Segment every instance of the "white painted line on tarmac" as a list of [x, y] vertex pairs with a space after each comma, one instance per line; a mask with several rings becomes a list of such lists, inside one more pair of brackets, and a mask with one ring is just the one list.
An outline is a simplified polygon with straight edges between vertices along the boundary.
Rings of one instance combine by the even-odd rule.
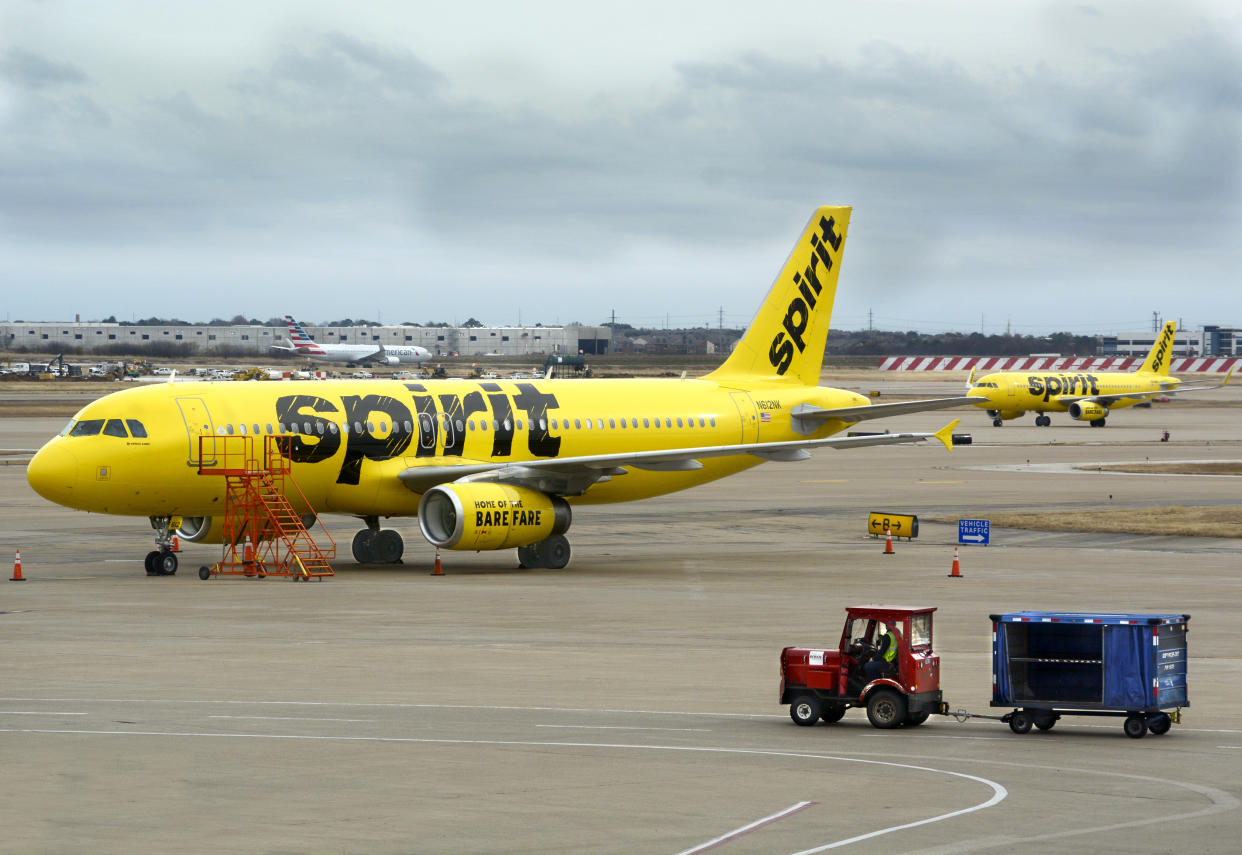
[[83, 716], [89, 714], [85, 712], [51, 711], [0, 711], [0, 715], [51, 715], [55, 716], [66, 715], [74, 715]]
[[542, 728], [575, 729], [592, 729], [638, 731], [690, 732], [711, 732], [711, 729], [701, 728], [669, 728], [630, 726], [601, 726], [577, 725], [536, 724], [535, 727]]
[[215, 719], [240, 719], [257, 720], [323, 722], [371, 723], [377, 721], [372, 719], [292, 717], [230, 715], [209, 715], [208, 718]]
[[793, 814], [818, 803], [809, 801], [803, 801], [783, 810], [741, 827], [690, 849], [681, 851], [678, 855], [695, 855], [742, 836], [752, 831]]
[[802, 851], [795, 855], [809, 855], [898, 831], [942, 821], [992, 807], [1007, 798], [1008, 790], [995, 781], [951, 770], [856, 757], [798, 752], [704, 746], [685, 746], [613, 743], [551, 742], [525, 740], [499, 740], [329, 735], [191, 732], [74, 730], [66, 729], [14, 729], [0, 728], [0, 733], [19, 733], [110, 736], [143, 736], [185, 738], [262, 739], [299, 741], [443, 745], [510, 746], [587, 749], [606, 749], [724, 754], [835, 761], [910, 770], [955, 777], [981, 783], [992, 789], [993, 793], [990, 799], [969, 807], [906, 824], [887, 828]]

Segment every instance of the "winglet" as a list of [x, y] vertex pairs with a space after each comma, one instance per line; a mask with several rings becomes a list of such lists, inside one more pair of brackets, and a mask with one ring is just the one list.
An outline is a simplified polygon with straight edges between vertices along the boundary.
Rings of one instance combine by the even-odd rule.
[[934, 438], [942, 442], [948, 451], [952, 452], [953, 448], [953, 440], [952, 433], [959, 423], [961, 419], [955, 419], [944, 427], [933, 434]]

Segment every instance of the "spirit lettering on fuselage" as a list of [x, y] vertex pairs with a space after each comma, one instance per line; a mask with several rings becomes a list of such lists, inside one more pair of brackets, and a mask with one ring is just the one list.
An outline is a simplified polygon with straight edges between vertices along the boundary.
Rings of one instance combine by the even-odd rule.
[[1084, 374], [1066, 375], [1028, 376], [1028, 392], [1033, 396], [1041, 396], [1044, 402], [1049, 401], [1051, 397], [1064, 394], [1072, 395], [1078, 394], [1095, 396], [1099, 394], [1098, 377], [1092, 374]]
[[[517, 384], [518, 394], [505, 394], [497, 383], [479, 384], [487, 394], [487, 403], [481, 391], [471, 391], [462, 396], [455, 394], [431, 394], [423, 384], [406, 384], [414, 410], [398, 399], [387, 395], [343, 396], [336, 402], [313, 395], [288, 395], [276, 399], [276, 420], [282, 425], [289, 425], [291, 435], [282, 438], [281, 449], [293, 462], [316, 463], [335, 457], [344, 441], [345, 452], [337, 479], [337, 484], [359, 485], [363, 460], [384, 461], [404, 454], [418, 435], [415, 456], [463, 456], [466, 436], [465, 423], [474, 415], [487, 413], [489, 403], [496, 426], [493, 433], [492, 457], [511, 456], [516, 424], [514, 411], [527, 412], [526, 436], [529, 452], [536, 457], [555, 457], [560, 451], [560, 438], [548, 436], [548, 414], [559, 406], [555, 396], [538, 390], [533, 384]], [[382, 414], [386, 419], [376, 424], [373, 413]]]
[[783, 331], [778, 331], [770, 346], [769, 359], [779, 375], [784, 375], [793, 359], [795, 346], [799, 354], [805, 350], [805, 343], [802, 337], [808, 326], [812, 310], [817, 306], [817, 298], [822, 289], [819, 279], [819, 273], [827, 274], [832, 268], [833, 262], [825, 246], [825, 240], [835, 252], [840, 249], [842, 238], [835, 232], [835, 219], [821, 217], [819, 223], [822, 235], [811, 234], [810, 242], [814, 251], [809, 265], [804, 272], [794, 274], [793, 280], [798, 286], [798, 294], [789, 303], [782, 323]]

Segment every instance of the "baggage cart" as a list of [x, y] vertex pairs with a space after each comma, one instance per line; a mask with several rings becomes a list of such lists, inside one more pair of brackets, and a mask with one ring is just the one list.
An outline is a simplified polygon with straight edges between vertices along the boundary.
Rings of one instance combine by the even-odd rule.
[[1063, 715], [1124, 717], [1124, 731], [1130, 738], [1166, 734], [1173, 723], [1180, 722], [1180, 708], [1189, 706], [1187, 690], [1187, 662], [1188, 614], [1115, 614], [1024, 611], [990, 616], [993, 623], [993, 707], [1011, 707], [1013, 711], [1001, 717], [1016, 734], [1026, 733], [1033, 727], [1049, 731]]

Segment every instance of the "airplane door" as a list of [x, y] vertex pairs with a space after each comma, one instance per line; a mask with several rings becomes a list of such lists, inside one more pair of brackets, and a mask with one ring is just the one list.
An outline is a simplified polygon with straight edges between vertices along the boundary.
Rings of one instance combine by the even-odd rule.
[[201, 444], [207, 457], [202, 462], [209, 465], [216, 464], [216, 436], [214, 424], [205, 402], [200, 398], [185, 397], [176, 399], [187, 431], [187, 466], [199, 467], [199, 436], [205, 436], [210, 438]]
[[730, 396], [738, 412], [741, 426], [741, 436], [739, 443], [752, 443], [758, 441], [758, 418], [756, 408], [748, 393], [741, 392], [731, 392]]

